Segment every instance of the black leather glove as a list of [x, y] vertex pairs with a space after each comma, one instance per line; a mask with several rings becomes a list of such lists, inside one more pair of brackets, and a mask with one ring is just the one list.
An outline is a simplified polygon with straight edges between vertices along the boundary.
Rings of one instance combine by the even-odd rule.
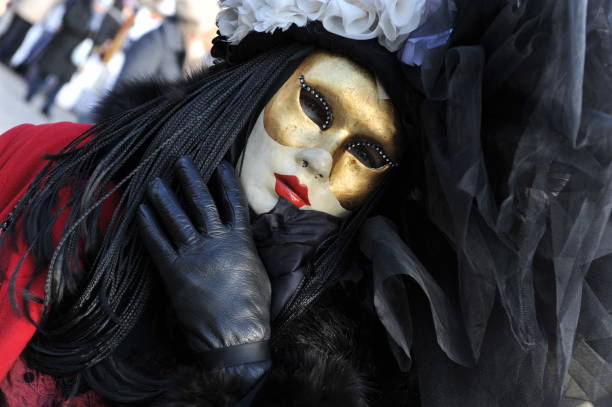
[[[143, 203], [137, 216], [143, 241], [162, 277], [189, 345], [205, 369], [216, 370], [234, 367], [236, 374], [251, 377], [247, 381], [251, 383], [264, 373], [261, 363], [270, 360], [267, 342], [270, 336], [270, 283], [253, 241], [248, 216], [248, 208], [233, 168], [226, 162], [221, 163], [215, 174], [220, 185], [220, 195], [214, 200], [197, 170], [189, 158], [183, 157], [177, 163], [177, 173], [185, 199], [185, 208], [180, 204], [176, 196], [161, 179], [152, 180], [147, 194], [152, 207]], [[249, 363], [256, 371], [244, 370]], [[226, 220], [220, 217], [220, 212], [226, 216]]]

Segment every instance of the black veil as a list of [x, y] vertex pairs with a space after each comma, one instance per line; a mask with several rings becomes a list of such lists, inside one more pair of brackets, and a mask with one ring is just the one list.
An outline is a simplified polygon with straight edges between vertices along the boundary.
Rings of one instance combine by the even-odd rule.
[[[413, 301], [415, 325], [413, 355], [417, 364], [423, 406], [574, 406], [586, 400], [598, 406], [612, 405], [612, 279], [612, 230], [610, 216], [612, 208], [612, 33], [612, 2], [605, 0], [578, 2], [568, 0], [494, 1], [458, 2], [457, 22], [448, 44], [430, 53], [424, 62], [418, 84], [426, 96], [420, 114], [427, 184], [425, 201], [430, 219], [440, 228], [456, 252], [456, 265], [427, 266], [440, 285], [456, 280], [459, 316], [475, 363], [470, 367], [452, 362], [457, 356], [437, 344], [449, 341], [449, 331], [440, 330], [426, 302]], [[454, 298], [453, 290], [446, 290], [445, 297]]]

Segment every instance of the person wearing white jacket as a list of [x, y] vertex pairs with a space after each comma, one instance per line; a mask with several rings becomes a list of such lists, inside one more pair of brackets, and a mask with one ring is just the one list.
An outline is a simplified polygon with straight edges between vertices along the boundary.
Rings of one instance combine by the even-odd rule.
[[[22, 43], [29, 29], [34, 25], [42, 22], [45, 17], [55, 6], [64, 0], [18, 0], [14, 7], [14, 14], [10, 24], [6, 31], [0, 37], [0, 62], [8, 64], [13, 55]], [[3, 5], [0, 3], [0, 14], [3, 14]], [[1, 3], [5, 0], [0, 0]]]

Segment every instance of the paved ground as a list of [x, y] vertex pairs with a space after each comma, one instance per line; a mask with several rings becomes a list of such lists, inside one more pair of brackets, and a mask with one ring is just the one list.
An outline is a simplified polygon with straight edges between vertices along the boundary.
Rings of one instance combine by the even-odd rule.
[[39, 94], [29, 104], [24, 101], [26, 90], [26, 85], [22, 78], [14, 73], [4, 65], [0, 64], [0, 134], [9, 129], [19, 124], [26, 123], [40, 124], [42, 123], [62, 121], [76, 121], [75, 116], [71, 113], [64, 110], [57, 106], [52, 109], [51, 116], [48, 118], [40, 113], [40, 109], [43, 103], [43, 95]]

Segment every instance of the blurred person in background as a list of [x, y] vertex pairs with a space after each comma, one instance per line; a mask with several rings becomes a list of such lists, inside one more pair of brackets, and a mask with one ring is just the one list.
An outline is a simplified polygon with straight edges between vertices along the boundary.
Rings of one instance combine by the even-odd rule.
[[113, 5], [106, 13], [99, 28], [93, 36], [93, 42], [96, 46], [96, 49], [100, 55], [108, 54], [112, 53], [111, 48], [113, 42], [123, 26], [124, 22], [130, 19], [130, 17], [133, 13], [131, 6], [127, 8], [127, 3], [122, 0], [113, 0]]
[[93, 110], [97, 104], [108, 91], [113, 88], [120, 73], [125, 60], [125, 50], [129, 49], [138, 39], [160, 26], [166, 17], [176, 15], [176, 4], [174, 0], [152, 1], [145, 1], [125, 0], [123, 10], [123, 22], [116, 35], [90, 57], [71, 82], [58, 96], [57, 104], [72, 111], [81, 123], [91, 123], [93, 119]]
[[176, 4], [175, 0], [164, 0], [160, 1], [144, 0], [140, 0], [135, 14], [134, 23], [128, 32], [127, 37], [123, 46], [123, 50], [127, 50], [137, 41], [142, 37], [151, 31], [157, 29], [163, 22], [165, 18], [176, 14]]
[[37, 71], [28, 88], [26, 98], [28, 102], [41, 90], [50, 76], [54, 78], [54, 83], [48, 91], [45, 103], [42, 109], [42, 113], [48, 116], [58, 93], [88, 56], [94, 46], [99, 46], [115, 35], [120, 28], [122, 1], [116, 0], [114, 5], [110, 0], [76, 0], [67, 9], [63, 19], [62, 27], [45, 50], [36, 64]]
[[[99, 49], [99, 57], [102, 62], [106, 64], [110, 62], [121, 50], [126, 42], [129, 32], [135, 23], [136, 17], [135, 2], [129, 1], [124, 1], [123, 6], [122, 15], [118, 17], [121, 24], [115, 35], [104, 43], [104, 46]], [[111, 16], [107, 15], [107, 20]]]
[[10, 0], [0, 0], [0, 16], [1, 16], [5, 13], [7, 9], [10, 4]]
[[[16, 51], [10, 61], [11, 67], [18, 73], [24, 76], [29, 80], [34, 74], [32, 68], [35, 62], [52, 40], [61, 27], [64, 14], [66, 10], [67, 1], [54, 7], [40, 24], [30, 29], [20, 48]], [[33, 36], [32, 40], [28, 37]]]
[[[14, 14], [9, 26], [0, 38], [0, 63], [8, 64], [13, 55], [21, 45], [28, 31], [33, 25], [41, 23], [46, 16], [54, 7], [62, 2], [62, 0], [19, 0], [15, 3]], [[6, 0], [0, 0], [0, 15], [3, 14]]]
[[212, 31], [217, 31], [214, 23], [215, 13], [209, 13], [211, 0], [206, 1], [198, 0], [177, 0], [176, 5], [176, 14], [168, 19], [157, 29], [150, 32], [134, 43], [127, 52], [125, 62], [117, 82], [120, 84], [125, 82], [143, 78], [153, 78], [167, 80], [176, 80], [193, 69], [206, 65], [207, 56], [211, 46], [210, 41], [206, 41]]

